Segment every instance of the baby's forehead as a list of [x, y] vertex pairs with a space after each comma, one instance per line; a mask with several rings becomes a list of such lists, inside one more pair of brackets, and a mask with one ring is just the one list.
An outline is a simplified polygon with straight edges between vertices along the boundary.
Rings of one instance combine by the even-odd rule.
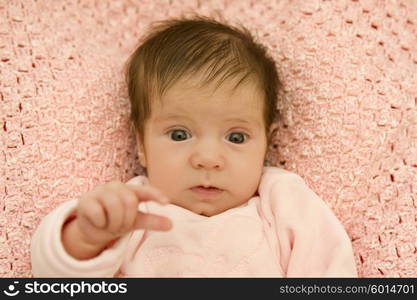
[[230, 99], [237, 97], [251, 97], [256, 102], [263, 101], [266, 92], [261, 88], [260, 81], [252, 75], [247, 76], [243, 78], [237, 76], [229, 78], [214, 78], [213, 80], [209, 81], [200, 73], [190, 75], [181, 77], [167, 87], [164, 91], [160, 92], [157, 98], [162, 102], [173, 98], [178, 99], [201, 99], [212, 98], [217, 96], [222, 97], [227, 97]]
[[264, 98], [263, 95], [254, 83], [248, 82], [235, 86], [234, 83], [225, 83], [220, 86], [213, 84], [202, 86], [198, 83], [194, 82], [181, 81], [171, 87], [156, 101], [152, 104], [151, 111], [152, 119], [163, 119], [197, 115], [205, 119], [217, 120], [222, 119], [230, 119], [238, 117], [244, 119], [263, 119]]

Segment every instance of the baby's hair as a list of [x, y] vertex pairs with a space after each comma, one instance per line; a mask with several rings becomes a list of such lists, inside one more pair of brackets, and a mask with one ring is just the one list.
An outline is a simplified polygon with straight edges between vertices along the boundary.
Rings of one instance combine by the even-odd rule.
[[218, 88], [224, 81], [231, 79], [237, 80], [235, 88], [251, 77], [264, 93], [264, 113], [265, 127], [268, 137], [268, 130], [275, 118], [277, 96], [280, 85], [275, 63], [269, 56], [264, 46], [256, 42], [251, 33], [242, 26], [238, 28], [201, 15], [190, 18], [179, 18], [158, 22], [151, 32], [144, 38], [140, 46], [136, 49], [127, 62], [126, 69], [126, 77], [131, 108], [131, 118], [136, 134], [139, 133], [142, 143], [144, 135], [144, 126], [151, 113], [151, 99], [161, 97], [165, 91], [179, 80], [187, 76], [192, 76], [203, 71], [204, 75], [201, 85], [209, 84], [215, 80]]

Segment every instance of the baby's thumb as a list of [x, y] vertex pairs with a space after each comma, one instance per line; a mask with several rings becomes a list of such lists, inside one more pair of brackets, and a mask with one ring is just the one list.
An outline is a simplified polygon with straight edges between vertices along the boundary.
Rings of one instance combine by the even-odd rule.
[[134, 226], [137, 229], [143, 229], [161, 231], [167, 231], [171, 229], [172, 227], [172, 223], [170, 219], [166, 217], [156, 215], [152, 214], [147, 214], [142, 212], [138, 212], [136, 218]]

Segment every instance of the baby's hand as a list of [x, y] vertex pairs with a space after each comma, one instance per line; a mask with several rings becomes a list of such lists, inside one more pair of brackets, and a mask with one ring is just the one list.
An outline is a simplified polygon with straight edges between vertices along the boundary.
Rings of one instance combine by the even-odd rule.
[[[144, 229], [165, 231], [170, 229], [172, 225], [170, 220], [165, 217], [149, 214], [138, 211], [138, 204], [143, 201], [156, 201], [162, 204], [168, 204], [169, 200], [160, 191], [150, 186], [139, 186], [117, 182], [112, 182], [97, 187], [83, 195], [80, 199], [77, 210], [77, 217], [67, 225], [67, 228], [64, 227], [63, 238], [64, 247], [74, 256], [79, 258], [92, 255], [102, 249], [112, 241], [135, 229]], [[86, 250], [92, 250], [84, 252], [80, 248], [76, 249], [76, 245], [71, 246], [71, 244], [77, 244]], [[71, 250], [81, 251], [87, 255], [79, 255]]]

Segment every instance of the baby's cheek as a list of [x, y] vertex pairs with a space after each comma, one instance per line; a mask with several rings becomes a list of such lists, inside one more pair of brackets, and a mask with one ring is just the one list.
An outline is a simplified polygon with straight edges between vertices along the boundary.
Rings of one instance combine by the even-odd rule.
[[241, 186], [244, 187], [245, 194], [250, 197], [251, 196], [256, 193], [257, 190], [262, 176], [263, 168], [263, 164], [258, 163], [258, 164], [253, 165], [251, 169], [242, 170], [240, 173], [240, 178]]
[[[239, 198], [242, 198], [247, 200], [253, 196], [257, 191], [259, 186], [260, 176], [257, 171], [251, 173], [251, 172], [240, 173], [241, 175], [236, 177], [236, 180], [234, 184], [235, 190]], [[244, 174], [247, 176], [242, 176], [242, 174]]]

